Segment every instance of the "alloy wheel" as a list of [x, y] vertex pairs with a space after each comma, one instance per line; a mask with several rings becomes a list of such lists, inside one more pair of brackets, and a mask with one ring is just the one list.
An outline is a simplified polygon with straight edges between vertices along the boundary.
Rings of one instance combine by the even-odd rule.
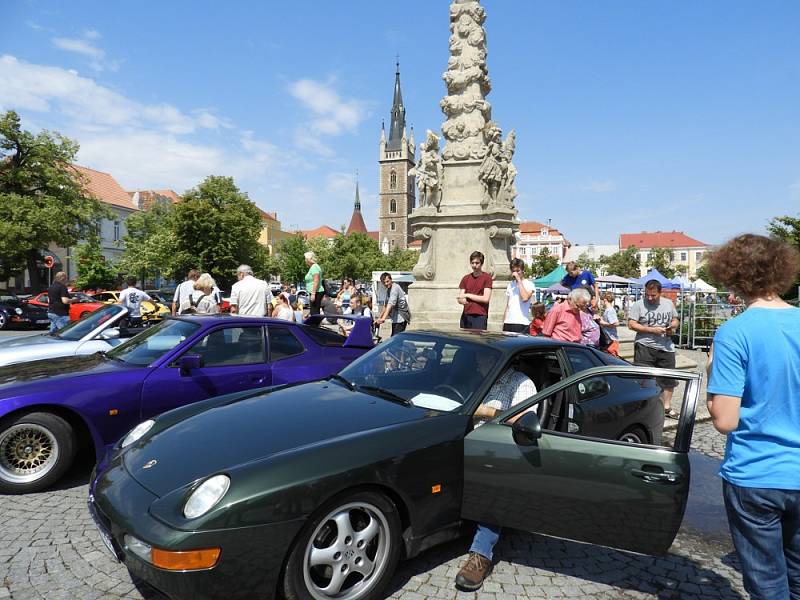
[[306, 547], [303, 562], [303, 576], [307, 590], [315, 600], [356, 600], [369, 594], [387, 567], [394, 540], [390, 539], [390, 528], [386, 515], [374, 505], [366, 502], [351, 502], [335, 508], [321, 521], [310, 537]]
[[29, 483], [40, 479], [49, 473], [57, 463], [59, 455], [59, 444], [54, 434], [47, 428], [35, 423], [18, 423], [0, 434], [0, 478], [10, 483], [21, 484]]

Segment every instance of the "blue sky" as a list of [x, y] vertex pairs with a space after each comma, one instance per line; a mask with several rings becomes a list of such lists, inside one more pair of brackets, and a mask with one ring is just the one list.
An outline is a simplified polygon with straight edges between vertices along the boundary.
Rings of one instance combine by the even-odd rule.
[[[171, 187], [180, 193], [210, 174], [231, 175], [260, 207], [277, 213], [285, 228], [347, 224], [352, 211], [355, 171], [359, 172], [364, 217], [370, 229], [377, 229], [377, 153], [381, 122], [389, 118], [396, 54], [400, 55], [402, 85], [408, 118], [420, 141], [426, 128], [439, 132], [443, 119], [437, 103], [446, 92], [441, 77], [448, 58], [448, 0], [407, 0], [397, 5], [369, 0], [294, 3], [153, 1], [121, 2], [6, 0], [0, 10], [0, 109], [17, 109], [27, 129], [55, 129], [80, 141], [79, 163], [113, 174], [126, 189]], [[688, 2], [486, 0], [493, 119], [505, 130], [516, 129], [520, 219], [551, 220], [574, 243], [616, 243], [619, 233], [676, 229], [712, 244], [744, 231], [761, 231], [771, 217], [800, 211], [800, 3], [790, 0]]]

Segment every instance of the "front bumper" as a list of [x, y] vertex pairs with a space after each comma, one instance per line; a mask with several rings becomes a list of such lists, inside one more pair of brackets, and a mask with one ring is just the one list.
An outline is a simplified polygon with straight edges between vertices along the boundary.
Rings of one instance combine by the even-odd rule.
[[[242, 528], [222, 529], [210, 531], [181, 531], [168, 526], [150, 514], [149, 505], [158, 498], [134, 480], [118, 459], [105, 464], [92, 474], [89, 498], [89, 510], [106, 544], [118, 560], [124, 563], [131, 573], [174, 600], [213, 599], [224, 598], [232, 600], [274, 597], [283, 563], [295, 536], [304, 523], [300, 520]], [[123, 540], [126, 533], [158, 548], [175, 551], [215, 547], [222, 548], [219, 560], [213, 568], [207, 570], [178, 572], [161, 569], [145, 561], [126, 548]]]

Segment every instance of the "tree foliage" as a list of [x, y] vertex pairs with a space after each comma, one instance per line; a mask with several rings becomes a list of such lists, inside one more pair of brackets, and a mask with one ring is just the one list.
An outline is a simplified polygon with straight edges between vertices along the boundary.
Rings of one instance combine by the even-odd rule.
[[542, 248], [538, 255], [534, 255], [531, 265], [526, 267], [525, 272], [525, 276], [529, 278], [537, 278], [546, 275], [555, 269], [559, 264], [559, 259], [550, 253], [548, 249]]
[[177, 240], [172, 227], [173, 207], [169, 205], [154, 204], [149, 208], [129, 216], [126, 221], [127, 234], [123, 237], [124, 249], [123, 255], [118, 264], [121, 271], [136, 275], [143, 279], [152, 274], [160, 274], [180, 280], [184, 274], [176, 271], [173, 259], [177, 249]]
[[388, 271], [411, 271], [419, 259], [421, 253], [417, 250], [395, 248], [390, 251], [388, 255], [383, 255], [383, 257], [373, 270]]
[[787, 216], [782, 216], [771, 219], [767, 226], [767, 230], [771, 235], [788, 243], [800, 250], [800, 218]]
[[590, 258], [587, 252], [583, 252], [578, 256], [577, 263], [581, 268], [581, 269], [586, 270], [596, 275], [599, 273], [600, 261], [596, 260]]
[[78, 149], [78, 144], [56, 132], [43, 131], [35, 135], [22, 129], [20, 118], [16, 112], [8, 111], [0, 116], [0, 203], [3, 207], [3, 218], [0, 223], [0, 275], [6, 277], [19, 273], [27, 267], [33, 289], [41, 288], [38, 265], [40, 251], [52, 243], [65, 247], [76, 245], [102, 217], [110, 217], [110, 212], [98, 200], [87, 195], [83, 179], [72, 164]]
[[381, 253], [378, 242], [363, 233], [353, 233], [346, 235], [339, 233], [334, 239], [326, 258], [326, 263], [321, 263], [326, 278], [339, 279], [346, 277], [362, 280], [370, 280], [372, 270], [377, 270], [386, 260], [386, 256]]
[[298, 232], [281, 242], [276, 249], [277, 269], [281, 276], [282, 281], [295, 284], [303, 280], [308, 269], [304, 259], [304, 253], [309, 250], [306, 241], [302, 233]]
[[175, 238], [173, 270], [178, 273], [186, 272], [191, 268], [199, 268], [212, 274], [220, 287], [227, 287], [235, 281], [235, 271], [239, 264], [249, 264], [257, 276], [266, 277], [268, 251], [258, 241], [261, 231], [261, 215], [253, 202], [238, 189], [231, 177], [209, 176], [195, 188], [185, 193], [181, 201], [174, 206], [171, 225]]
[[626, 250], [607, 256], [600, 257], [600, 262], [605, 266], [606, 272], [610, 275], [615, 275], [627, 278], [638, 278], [640, 275], [640, 262], [638, 250], [635, 246], [629, 246]]
[[75, 252], [78, 276], [74, 285], [79, 289], [106, 289], [115, 287], [117, 280], [117, 271], [106, 259], [102, 253], [100, 236], [96, 230], [87, 235], [86, 241], [78, 246]]
[[672, 279], [675, 275], [675, 270], [671, 263], [672, 261], [672, 253], [670, 250], [663, 248], [656, 247], [649, 250], [648, 257], [646, 264], [647, 267], [657, 269], [665, 278]]

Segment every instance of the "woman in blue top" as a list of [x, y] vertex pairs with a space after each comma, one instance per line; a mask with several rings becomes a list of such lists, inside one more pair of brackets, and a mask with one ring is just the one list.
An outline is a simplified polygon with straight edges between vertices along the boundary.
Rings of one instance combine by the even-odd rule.
[[708, 260], [708, 270], [716, 280], [745, 298], [747, 310], [724, 324], [716, 332], [709, 364], [708, 407], [717, 430], [728, 435], [725, 457], [720, 470], [727, 514], [734, 544], [740, 559], [745, 587], [753, 599], [800, 599], [800, 311], [779, 298], [795, 281], [800, 268], [800, 255], [788, 244], [762, 236], [747, 234], [736, 237], [711, 254]]

